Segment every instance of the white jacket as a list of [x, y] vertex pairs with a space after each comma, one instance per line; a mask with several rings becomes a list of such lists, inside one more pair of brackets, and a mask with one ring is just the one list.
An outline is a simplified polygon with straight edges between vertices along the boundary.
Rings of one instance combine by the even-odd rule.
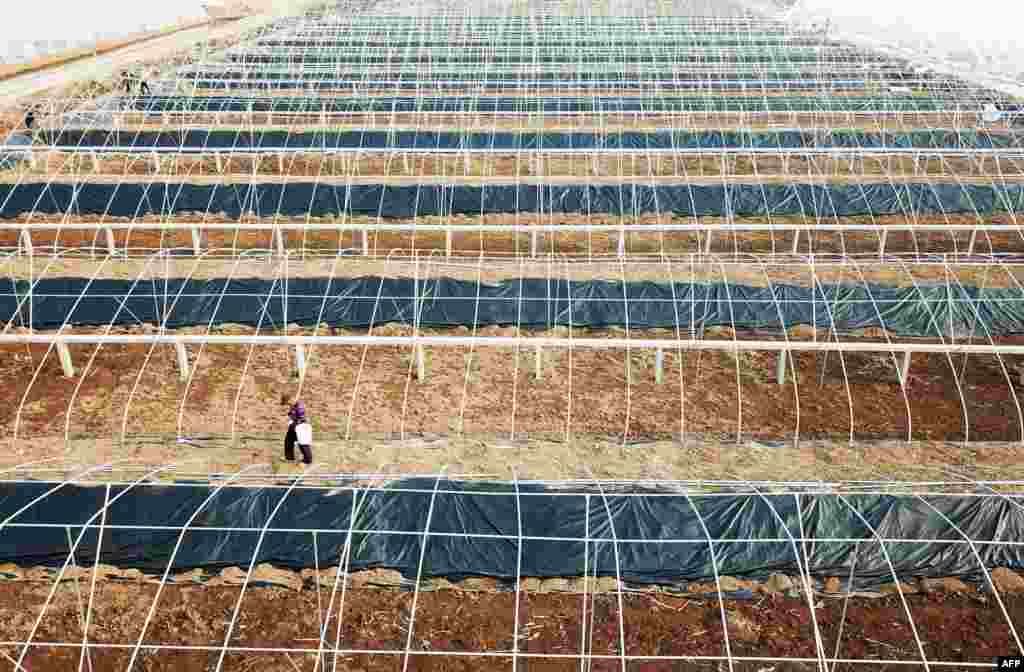
[[296, 439], [299, 445], [309, 446], [312, 445], [312, 429], [311, 424], [307, 421], [303, 421], [295, 425]]

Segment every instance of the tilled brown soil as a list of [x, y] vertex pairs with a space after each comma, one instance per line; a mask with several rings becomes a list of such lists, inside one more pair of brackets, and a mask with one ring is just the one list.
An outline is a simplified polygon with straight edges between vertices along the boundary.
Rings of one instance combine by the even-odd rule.
[[[577, 214], [549, 215], [531, 212], [508, 215], [425, 217], [402, 220], [405, 224], [486, 226], [491, 225], [591, 225], [616, 226], [726, 224], [724, 218], [675, 216], [669, 213], [629, 217]], [[116, 247], [136, 253], [173, 248], [192, 250], [193, 240], [188, 224], [268, 223], [268, 218], [244, 217], [236, 220], [213, 212], [209, 215], [189, 214], [173, 217], [174, 226], [165, 230], [143, 229], [111, 230]], [[100, 227], [105, 223], [165, 223], [168, 218], [149, 215], [137, 218], [70, 216], [60, 218], [60, 224], [95, 224], [95, 230], [62, 230], [59, 224], [31, 232], [34, 248], [44, 253], [56, 246], [66, 248], [93, 248], [100, 255], [108, 248], [107, 232]], [[603, 256], [618, 254], [619, 233], [614, 231], [538, 232], [538, 254]], [[514, 256], [531, 253], [530, 233], [452, 232], [451, 251], [456, 255]], [[964, 253], [969, 249], [971, 231], [933, 232], [892, 231], [886, 235], [886, 253]], [[625, 252], [632, 255], [655, 254], [692, 254], [708, 248], [706, 238], [698, 232], [649, 231], [632, 231], [625, 235]], [[793, 251], [793, 231], [714, 232], [710, 250], [714, 254], [748, 253], [775, 254]], [[797, 253], [838, 254], [878, 253], [880, 234], [869, 231], [841, 232], [801, 232]], [[365, 240], [372, 255], [448, 250], [445, 232], [369, 231]], [[362, 253], [364, 241], [360, 230], [339, 232], [311, 230], [284, 232], [282, 241], [287, 249], [327, 250], [348, 249]], [[974, 253], [1024, 253], [1024, 235], [1010, 214], [986, 215], [984, 224], [1006, 226], [1006, 232], [980, 230], [975, 239]], [[203, 250], [277, 249], [273, 230], [203, 230], [200, 243]], [[952, 213], [944, 217], [909, 217], [900, 215], [822, 218], [821, 223], [878, 226], [925, 224], [968, 226], [979, 224], [979, 217]], [[372, 225], [391, 222], [373, 217], [362, 216], [345, 218], [273, 218], [269, 223]], [[770, 219], [735, 219], [735, 223], [814, 226], [814, 218], [774, 217]], [[0, 247], [18, 248], [20, 235], [15, 229], [0, 229]], [[14, 222], [38, 224], [55, 220], [36, 214], [19, 216]]]
[[[897, 257], [817, 258], [811, 264], [805, 257], [780, 254], [767, 257], [709, 257], [696, 254], [684, 256], [622, 259], [614, 257], [570, 260], [556, 256], [489, 258], [481, 256], [448, 259], [440, 253], [411, 257], [398, 250], [372, 257], [357, 255], [296, 254], [287, 260], [267, 253], [247, 256], [224, 253], [209, 257], [175, 256], [109, 257], [103, 247], [70, 255], [52, 254], [12, 255], [0, 263], [0, 271], [10, 280], [34, 281], [57, 278], [82, 278], [100, 280], [129, 280], [143, 287], [172, 278], [199, 280], [220, 279], [236, 280], [253, 278], [267, 281], [305, 278], [342, 279], [377, 277], [417, 278], [430, 284], [431, 296], [439, 300], [454, 300], [434, 285], [442, 278], [483, 285], [533, 278], [577, 282], [585, 281], [683, 283], [717, 283], [765, 288], [786, 285], [805, 287], [833, 284], [863, 288], [876, 285], [917, 290], [922, 298], [926, 288], [941, 286], [954, 291], [959, 287], [1018, 289], [1024, 282], [1024, 270], [1017, 264], [1008, 264], [985, 258], [921, 259]], [[885, 338], [883, 330], [872, 328], [845, 335], [854, 338]], [[828, 311], [836, 305], [818, 300], [816, 310]], [[974, 333], [974, 339], [989, 340], [980, 325]], [[641, 338], [645, 328], [633, 324], [633, 338]], [[71, 316], [67, 329], [83, 320], [80, 314]], [[791, 338], [813, 337], [813, 332], [799, 336], [791, 328]], [[265, 321], [263, 331], [282, 327]], [[8, 328], [23, 326], [17, 316]], [[767, 324], [765, 329], [777, 329], [777, 324]], [[742, 325], [741, 316], [733, 316]], [[896, 332], [889, 335], [899, 341]]]
[[[102, 672], [125, 669], [140, 634], [147, 645], [173, 647], [141, 651], [135, 670], [205, 672], [216, 667], [226, 637], [231, 647], [221, 669], [233, 672], [329, 669], [335, 661], [328, 652], [316, 663], [323, 648], [340, 650], [337, 669], [349, 672], [400, 669], [408, 656], [408, 670], [472, 672], [511, 668], [514, 650], [520, 670], [578, 671], [583, 648], [591, 658], [587, 670], [622, 670], [624, 653], [628, 671], [727, 670], [727, 655], [739, 660], [732, 669], [750, 672], [768, 669], [792, 672], [819, 669], [819, 658], [847, 660], [830, 669], [846, 672], [870, 668], [889, 672], [921, 668], [922, 653], [929, 662], [970, 663], [991, 664], [993, 657], [1017, 652], [1009, 623], [991, 595], [932, 593], [906, 595], [906, 607], [896, 595], [874, 600], [816, 597], [813, 620], [806, 596], [758, 595], [753, 600], [703, 599], [667, 594], [554, 594], [531, 591], [497, 593], [454, 591], [419, 592], [352, 588], [331, 600], [331, 587], [307, 586], [300, 591], [255, 585], [242, 592], [238, 586], [169, 585], [162, 591], [152, 620], [146, 622], [158, 586], [131, 581], [98, 583], [91, 598], [89, 579], [61, 584], [39, 625], [22, 665], [33, 672], [77, 670], [83, 637], [83, 604], [91, 604], [88, 635], [91, 670]], [[52, 588], [48, 583], [1, 582], [2, 641], [25, 641]], [[1002, 595], [1011, 624], [1024, 624], [1024, 598]], [[18, 659], [21, 646], [3, 645], [5, 655]], [[822, 639], [816, 645], [815, 626]]]
[[[281, 394], [300, 396], [314, 416], [323, 441], [375, 434], [537, 437], [600, 436], [632, 441], [670, 438], [678, 434], [748, 439], [915, 439], [933, 441], [1020, 441], [1023, 357], [978, 355], [970, 357], [918, 354], [913, 357], [908, 388], [899, 386], [894, 360], [889, 354], [795, 354], [784, 385], [776, 383], [774, 352], [665, 352], [663, 383], [655, 382], [654, 351], [588, 350], [542, 350], [539, 380], [537, 352], [527, 344], [520, 350], [484, 347], [426, 347], [424, 380], [417, 380], [416, 360], [407, 346], [320, 346], [307, 348], [308, 372], [301, 386], [294, 373], [294, 354], [285, 346], [190, 346], [191, 381], [179, 382], [173, 347], [140, 345], [69, 345], [77, 375], [64, 379], [56, 352], [43, 345], [2, 346], [0, 364], [0, 421], [14, 448], [32, 453], [31, 445], [15, 440], [30, 436], [119, 437], [121, 432], [198, 435], [277, 433], [282, 425]], [[474, 332], [478, 336], [515, 336], [515, 328], [485, 327]], [[625, 336], [624, 330], [589, 332], [576, 328], [574, 337]], [[384, 325], [373, 330], [378, 336], [411, 333], [407, 327]], [[471, 329], [421, 330], [422, 334], [472, 335]], [[228, 326], [213, 333], [253, 333]], [[674, 335], [665, 330], [645, 335], [670, 338]], [[334, 330], [339, 334], [366, 334], [362, 331]]]
[[512, 153], [478, 154], [377, 153], [371, 150], [359, 155], [262, 151], [258, 156], [239, 156], [151, 155], [143, 151], [94, 157], [85, 151], [72, 153], [56, 151], [35, 154], [35, 162], [27, 172], [19, 171], [23, 180], [31, 181], [43, 175], [54, 180], [60, 175], [93, 182], [100, 176], [153, 176], [190, 181], [212, 176], [227, 181], [263, 176], [284, 176], [294, 178], [347, 178], [357, 181], [379, 178], [464, 181], [497, 178], [524, 179], [542, 177], [548, 180], [575, 178], [592, 183], [626, 179], [647, 182], [669, 178], [687, 182], [715, 179], [755, 178], [762, 182], [789, 181], [876, 181], [882, 177], [900, 182], [916, 179], [1004, 182], [1024, 178], [1024, 167], [1018, 161], [985, 157], [974, 160], [961, 156], [934, 155], [917, 159], [904, 155], [841, 156], [836, 158], [820, 155], [771, 156], [739, 153], [723, 156], [698, 156], [681, 151], [674, 154], [621, 153], [595, 152], [591, 154], [537, 156]]

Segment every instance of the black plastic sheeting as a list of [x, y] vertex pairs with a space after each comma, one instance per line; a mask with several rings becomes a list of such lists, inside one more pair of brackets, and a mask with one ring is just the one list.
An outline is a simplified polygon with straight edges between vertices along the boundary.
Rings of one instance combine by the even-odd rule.
[[222, 130], [211, 129], [174, 131], [118, 131], [72, 130], [40, 133], [41, 141], [49, 145], [87, 149], [120, 148], [172, 148], [185, 152], [209, 149], [344, 149], [367, 148], [422, 150], [549, 150], [692, 149], [795, 148], [997, 149], [1020, 148], [1022, 138], [1014, 133], [943, 130], [892, 132], [841, 130], [817, 133], [797, 130], [773, 131], [679, 131], [595, 133], [591, 132], [475, 132], [379, 131], [318, 131], [310, 132]]
[[147, 184], [59, 183], [0, 184], [0, 220], [31, 213], [97, 215], [121, 217], [191, 213], [222, 213], [233, 218], [244, 214], [296, 216], [368, 215], [388, 218], [528, 212], [630, 215], [664, 213], [691, 216], [760, 216], [807, 215], [838, 216], [1021, 212], [1024, 208], [1024, 185], [902, 184], [747, 184], [729, 185], [651, 184], [569, 185], [524, 184], [492, 185], [362, 185], [294, 183], [204, 185], [160, 182]]
[[701, 329], [718, 325], [774, 332], [804, 324], [841, 332], [877, 327], [906, 336], [981, 338], [1024, 333], [1024, 298], [1019, 290], [942, 284], [920, 284], [906, 288], [835, 283], [812, 288], [778, 283], [769, 288], [730, 283], [672, 283], [604, 281], [567, 282], [559, 279], [523, 278], [488, 284], [445, 278], [429, 279], [362, 277], [352, 279], [290, 278], [286, 298], [280, 282], [252, 278], [200, 280], [91, 280], [84, 278], [56, 278], [37, 281], [30, 305], [27, 281], [19, 281], [0, 292], [0, 324], [28, 325], [41, 330], [54, 329], [64, 324], [97, 326], [147, 323], [176, 328], [234, 323], [274, 329], [286, 322], [306, 326], [360, 327], [388, 323], [412, 324], [417, 315], [421, 326], [458, 326], [519, 325], [526, 328], [629, 326], [635, 328]]
[[177, 111], [194, 112], [320, 113], [417, 112], [459, 112], [470, 111], [482, 113], [523, 112], [587, 112], [608, 114], [642, 112], [650, 114], [661, 113], [714, 111], [839, 112], [872, 111], [929, 112], [954, 109], [981, 111], [980, 99], [965, 105], [962, 101], [928, 97], [794, 96], [693, 96], [640, 97], [572, 96], [533, 98], [520, 97], [430, 96], [369, 97], [363, 96], [320, 98], [299, 96], [287, 97], [237, 97], [233, 96], [183, 97], [138, 97], [121, 101], [126, 109], [158, 113]]
[[[152, 572], [210, 569], [265, 563], [287, 568], [337, 567], [347, 541], [352, 545], [348, 569], [390, 568], [408, 578], [486, 576], [512, 581], [518, 577], [617, 576], [633, 584], [662, 584], [713, 579], [715, 572], [707, 536], [716, 541], [713, 551], [719, 575], [757, 577], [773, 572], [802, 574], [797, 556], [806, 552], [807, 568], [814, 577], [847, 576], [855, 561], [855, 586], [862, 588], [893, 582], [891, 565], [899, 577], [981, 576], [981, 567], [1024, 567], [1024, 548], [985, 542], [1015, 542], [1024, 536], [1024, 510], [1001, 497], [834, 495], [734, 495], [712, 496], [643, 493], [628, 497], [611, 492], [560, 496], [535, 484], [504, 484], [408, 479], [391, 485], [406, 489], [355, 495], [348, 489], [223, 488], [204, 506], [213, 489], [208, 485], [116, 485], [106, 488], [67, 485], [30, 506], [0, 533], [0, 561], [27, 566], [63, 566], [70, 554], [67, 526], [73, 541], [82, 536], [74, 556], [78, 565], [100, 563]], [[52, 483], [0, 484], [0, 514], [6, 517], [46, 493]], [[172, 560], [180, 531], [121, 529], [125, 526], [185, 526], [190, 528]], [[318, 530], [315, 555], [312, 532], [268, 531], [255, 554], [262, 529]], [[960, 532], [975, 542], [980, 562]], [[850, 540], [800, 543], [801, 538]], [[101, 510], [109, 502], [100, 540]], [[483, 487], [499, 496], [473, 493]], [[900, 540], [886, 542], [884, 552], [877, 538]], [[55, 527], [16, 527], [27, 523]]]

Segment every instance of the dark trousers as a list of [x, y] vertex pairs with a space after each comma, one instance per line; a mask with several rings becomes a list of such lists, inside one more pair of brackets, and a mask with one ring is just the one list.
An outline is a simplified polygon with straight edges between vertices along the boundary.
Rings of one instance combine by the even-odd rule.
[[294, 424], [289, 424], [285, 439], [284, 452], [285, 461], [294, 461], [295, 457], [294, 449], [297, 444], [303, 456], [304, 464], [312, 464], [312, 453], [311, 446], [298, 444]]

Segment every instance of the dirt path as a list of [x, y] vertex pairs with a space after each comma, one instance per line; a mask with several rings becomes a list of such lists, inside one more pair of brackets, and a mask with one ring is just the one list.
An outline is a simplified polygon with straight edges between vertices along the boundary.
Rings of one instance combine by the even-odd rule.
[[158, 39], [171, 36], [186, 30], [205, 27], [206, 21], [194, 20], [186, 24], [181, 24], [153, 32], [134, 34], [118, 40], [110, 40], [97, 43], [91, 48], [70, 49], [50, 56], [45, 56], [26, 63], [0, 66], [0, 81], [8, 81], [15, 78], [68, 66], [86, 59], [109, 54]]
[[14, 104], [20, 99], [34, 96], [84, 80], [100, 80], [112, 77], [121, 69], [132, 66], [139, 61], [166, 58], [190, 48], [195, 44], [212, 40], [220, 40], [232, 37], [266, 24], [271, 19], [264, 14], [219, 25], [209, 24], [126, 46], [96, 57], [89, 57], [70, 63], [14, 77], [0, 83], [0, 98], [5, 105]]

